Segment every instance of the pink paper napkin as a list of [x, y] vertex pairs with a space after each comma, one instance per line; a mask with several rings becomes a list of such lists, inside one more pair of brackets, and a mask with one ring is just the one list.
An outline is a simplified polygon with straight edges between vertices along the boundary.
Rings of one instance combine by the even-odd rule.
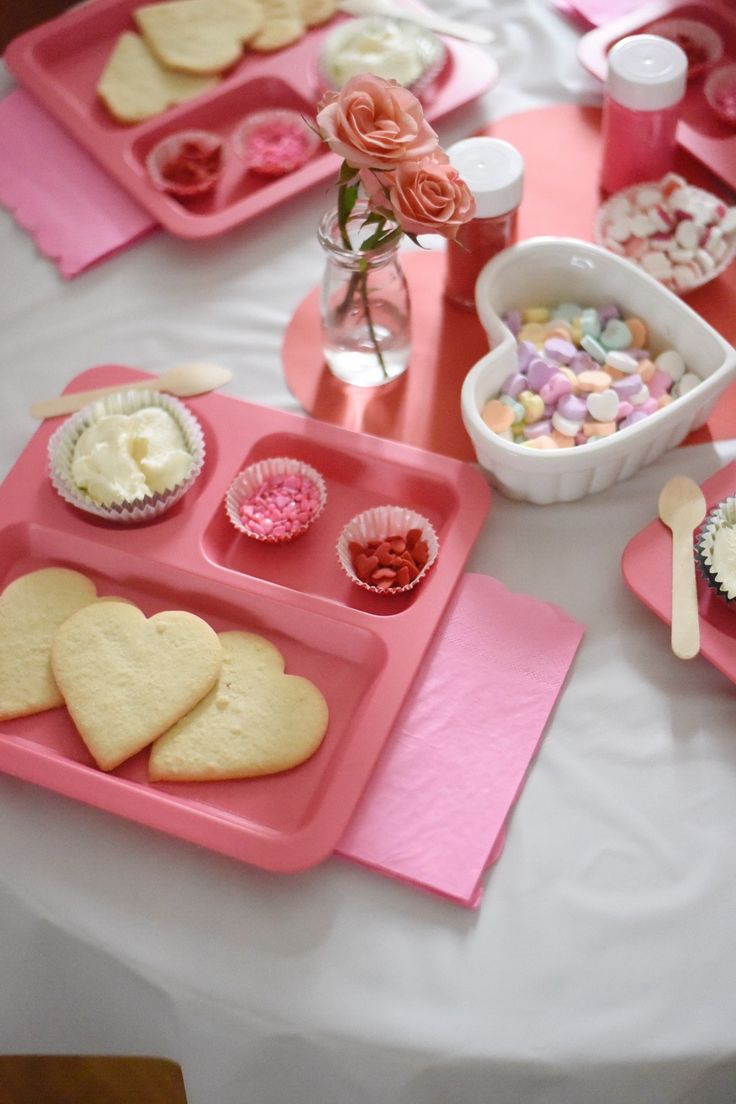
[[464, 906], [477, 907], [481, 900], [483, 872], [502, 850], [504, 824], [516, 799], [585, 629], [557, 607], [509, 591], [493, 577], [466, 574], [430, 647], [430, 652], [363, 797], [337, 849], [337, 854], [386, 874], [443, 895]]
[[571, 0], [571, 5], [577, 12], [581, 16], [594, 26], [599, 26], [628, 14], [641, 6], [641, 0]]
[[39, 250], [57, 264], [63, 276], [71, 277], [138, 240], [157, 226], [157, 222], [135, 201], [22, 89], [16, 89], [0, 101], [0, 203], [11, 211], [17, 222], [33, 237]]

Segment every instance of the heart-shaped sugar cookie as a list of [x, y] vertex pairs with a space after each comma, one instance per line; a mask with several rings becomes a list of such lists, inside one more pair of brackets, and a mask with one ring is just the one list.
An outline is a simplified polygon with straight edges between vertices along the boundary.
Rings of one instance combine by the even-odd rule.
[[79, 609], [95, 601], [97, 597], [95, 585], [85, 575], [70, 569], [54, 567], [37, 570], [20, 577], [7, 586], [0, 597], [0, 720], [33, 714], [60, 706], [64, 701], [52, 673], [50, 658], [52, 640], [59, 626]]
[[51, 651], [52, 669], [72, 719], [95, 761], [104, 770], [111, 770], [150, 743], [201, 700], [215, 684], [222, 665], [222, 651], [216, 632], [202, 619], [185, 611], [165, 611], [147, 619], [135, 605], [118, 602], [99, 602], [76, 613], [62, 624], [54, 638]]
[[117, 40], [97, 85], [97, 94], [115, 119], [122, 124], [131, 125], [157, 115], [173, 105], [193, 98], [217, 84], [218, 77], [188, 75], [164, 68], [157, 60], [141, 36], [132, 32], [123, 32]]
[[150, 779], [164, 781], [202, 781], [240, 778], [277, 773], [295, 766], [310, 757], [320, 746], [328, 725], [328, 707], [322, 694], [312, 682], [300, 676], [284, 674], [284, 658], [271, 643], [259, 635], [237, 632], [220, 633], [223, 656], [222, 672], [218, 683], [205, 699], [155, 742], [150, 751], [149, 773]]
[[240, 59], [245, 44], [259, 32], [263, 23], [263, 11], [258, 0], [165, 0], [165, 2], [145, 5], [133, 11], [134, 20], [152, 52], [165, 67], [188, 74], [217, 74], [228, 68]]

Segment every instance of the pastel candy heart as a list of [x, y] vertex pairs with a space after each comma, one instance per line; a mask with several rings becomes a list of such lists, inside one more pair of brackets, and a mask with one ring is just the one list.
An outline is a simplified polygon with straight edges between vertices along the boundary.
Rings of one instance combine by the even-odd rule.
[[563, 417], [573, 422], [582, 421], [588, 410], [585, 400], [573, 394], [569, 394], [561, 398], [558, 404], [557, 409]]
[[537, 421], [544, 416], [545, 409], [545, 405], [543, 400], [540, 395], [530, 391], [520, 393], [519, 400], [524, 408], [527, 422], [531, 423]]
[[620, 398], [612, 388], [601, 392], [593, 392], [587, 396], [587, 408], [592, 418], [599, 422], [614, 422], [619, 410]]
[[530, 362], [537, 354], [537, 347], [532, 341], [526, 340], [519, 341], [517, 352], [517, 362], [519, 373], [525, 372]]
[[621, 319], [616, 318], [612, 318], [607, 321], [599, 339], [601, 343], [606, 349], [621, 350], [629, 348], [632, 342], [632, 334], [628, 327]]
[[572, 385], [569, 379], [560, 372], [556, 372], [542, 387], [539, 393], [545, 404], [554, 405], [565, 395], [572, 391]]
[[526, 374], [528, 382], [530, 388], [538, 392], [558, 370], [557, 365], [551, 364], [541, 357], [537, 356], [530, 361], [526, 370]]
[[612, 387], [620, 399], [627, 399], [641, 390], [642, 380], [638, 373], [634, 373], [613, 382]]

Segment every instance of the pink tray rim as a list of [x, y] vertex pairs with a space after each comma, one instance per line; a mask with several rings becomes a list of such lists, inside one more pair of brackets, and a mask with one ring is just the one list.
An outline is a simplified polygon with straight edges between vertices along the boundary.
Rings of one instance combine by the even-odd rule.
[[[133, 544], [123, 548], [120, 528], [93, 525], [51, 492], [39, 517], [29, 505], [41, 497], [34, 489], [48, 490], [45, 462], [47, 442], [59, 420], [42, 424], [0, 487], [0, 505], [6, 526], [28, 522], [58, 537], [59, 558], [76, 560], [84, 571], [84, 546], [95, 545], [111, 563], [119, 556], [123, 565], [134, 559], [190, 577], [201, 593], [231, 594], [233, 602], [279, 603], [279, 616], [292, 607], [305, 618], [334, 619], [348, 631], [369, 629], [381, 638], [389, 658], [366, 695], [356, 725], [338, 736], [339, 761], [309, 816], [292, 831], [274, 831], [270, 825], [239, 821], [232, 813], [149, 784], [102, 772], [84, 762], [66, 758], [12, 729], [15, 722], [0, 723], [0, 770], [80, 801], [265, 869], [290, 872], [312, 867], [332, 853], [362, 793], [450, 599], [491, 504], [491, 489], [474, 466], [400, 443], [386, 441], [216, 392], [185, 401], [205, 424], [222, 430], [209, 483], [193, 506], [167, 532], [164, 517], [158, 535], [154, 526], [139, 528]], [[269, 580], [225, 570], [186, 553], [198, 531], [203, 532], [202, 518], [211, 519], [247, 445], [248, 418], [254, 442], [275, 432], [304, 434], [304, 440], [369, 461], [373, 457], [426, 476], [427, 471], [452, 489], [456, 507], [439, 562], [433, 567], [431, 606], [416, 604], [387, 619], [312, 593], [288, 592]], [[144, 378], [149, 374], [115, 364], [82, 372], [67, 389], [78, 390]], [[24, 720], [43, 725], [43, 714]]]
[[[215, 111], [223, 96], [259, 77], [275, 77], [285, 82], [302, 101], [310, 96], [290, 79], [296, 54], [314, 53], [332, 24], [312, 29], [302, 41], [273, 55], [247, 58], [217, 87], [154, 118], [131, 127], [121, 126], [113, 132], [94, 125], [74, 106], [73, 97], [62, 95], [37, 55], [38, 47], [77, 27], [96, 24], [109, 8], [135, 6], [135, 0], [91, 0], [17, 37], [8, 46], [4, 58], [10, 71], [97, 161], [167, 230], [178, 237], [194, 239], [212, 238], [270, 210], [336, 174], [340, 160], [329, 152], [317, 155], [292, 175], [280, 178], [216, 211], [197, 214], [159, 191], [148, 180], [145, 171], [136, 169], [129, 154], [134, 141], [165, 118], [173, 131], [197, 104], [210, 103]], [[428, 121], [435, 122], [489, 90], [499, 77], [498, 66], [492, 56], [471, 43], [446, 39], [451, 67], [448, 78], [425, 108]], [[409, 0], [405, 7], [423, 8], [416, 0]]]

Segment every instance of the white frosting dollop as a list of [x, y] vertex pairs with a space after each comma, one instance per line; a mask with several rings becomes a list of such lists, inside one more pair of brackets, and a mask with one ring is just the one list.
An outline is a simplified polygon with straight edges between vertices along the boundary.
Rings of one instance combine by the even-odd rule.
[[388, 79], [393, 79], [404, 85], [411, 85], [444, 55], [442, 44], [433, 33], [408, 21], [386, 17], [377, 16], [356, 19], [339, 26], [325, 42], [323, 58], [326, 72], [332, 83], [340, 87], [353, 76], [369, 73]]
[[186, 478], [194, 460], [187, 447], [180, 427], [169, 412], [159, 407], [145, 407], [133, 413], [105, 415], [88, 426], [81, 434], [74, 447], [71, 470], [75, 483], [101, 505], [109, 505], [114, 502], [127, 502], [170, 490]]

